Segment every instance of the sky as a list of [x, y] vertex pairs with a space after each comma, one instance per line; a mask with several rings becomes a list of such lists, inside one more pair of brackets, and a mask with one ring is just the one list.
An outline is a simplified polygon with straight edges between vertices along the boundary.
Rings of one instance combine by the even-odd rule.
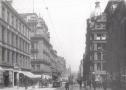
[[[98, 0], [13, 0], [13, 5], [16, 10], [20, 13], [25, 13], [34, 12], [44, 18], [49, 29], [51, 40], [50, 40], [53, 47], [57, 52], [59, 56], [61, 56], [65, 58], [67, 63], [67, 66], [70, 66], [72, 71], [78, 71], [80, 63], [81, 59], [82, 60], [84, 52], [85, 52], [85, 44], [86, 36], [85, 38], [86, 32], [86, 19], [90, 17], [90, 13], [94, 10], [95, 5], [94, 2]], [[101, 4], [101, 12], [103, 11], [105, 6], [106, 6], [108, 0], [100, 0]], [[34, 1], [34, 5], [33, 3]]]

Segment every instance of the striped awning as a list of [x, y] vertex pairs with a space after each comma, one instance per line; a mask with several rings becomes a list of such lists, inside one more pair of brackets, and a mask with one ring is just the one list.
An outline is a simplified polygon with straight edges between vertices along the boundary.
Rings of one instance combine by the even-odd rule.
[[21, 71], [18, 73], [21, 73], [30, 78], [41, 78], [41, 75], [36, 75], [28, 71]]
[[0, 71], [4, 71], [5, 70], [1, 67], [0, 66]]
[[13, 71], [13, 69], [11, 68], [0, 67], [0, 71]]

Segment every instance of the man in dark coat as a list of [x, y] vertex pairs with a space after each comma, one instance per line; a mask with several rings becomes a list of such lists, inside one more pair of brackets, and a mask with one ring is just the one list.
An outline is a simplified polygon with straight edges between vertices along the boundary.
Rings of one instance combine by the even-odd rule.
[[69, 90], [69, 82], [66, 82], [65, 85], [66, 90]]

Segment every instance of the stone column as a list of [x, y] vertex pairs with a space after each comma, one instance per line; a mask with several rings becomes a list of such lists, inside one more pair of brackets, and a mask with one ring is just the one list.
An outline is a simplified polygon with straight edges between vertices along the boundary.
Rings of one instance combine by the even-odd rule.
[[11, 55], [9, 55], [10, 57], [9, 56], [10, 60], [9, 62], [12, 67], [13, 62], [12, 64], [12, 52], [11, 50], [9, 54]]
[[2, 63], [2, 47], [0, 45], [0, 63]]
[[13, 64], [16, 64], [16, 53], [14, 51], [13, 55], [14, 54], [13, 60]]
[[103, 53], [101, 51], [101, 72], [103, 69]]
[[4, 62], [7, 62], [7, 56], [8, 58], [7, 53], [7, 49], [3, 49], [5, 50], [4, 55]]
[[94, 40], [98, 39], [97, 38], [97, 33], [94, 33]]
[[97, 64], [95, 62], [94, 67], [94, 72], [98, 71], [97, 70]]

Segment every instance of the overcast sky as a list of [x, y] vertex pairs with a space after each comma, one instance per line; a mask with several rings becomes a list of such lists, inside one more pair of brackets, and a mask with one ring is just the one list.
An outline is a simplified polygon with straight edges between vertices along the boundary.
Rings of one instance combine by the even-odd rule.
[[[13, 0], [13, 4], [16, 10], [20, 13], [24, 13], [33, 12], [33, 5], [34, 7], [34, 12], [38, 13], [37, 14], [42, 16], [45, 20], [49, 28], [49, 30], [51, 37], [51, 42], [55, 50], [57, 50], [58, 54], [58, 55], [63, 56], [66, 60], [68, 67], [70, 64], [72, 71], [77, 71], [79, 67], [80, 61], [83, 57], [83, 53], [85, 52], [85, 43], [86, 25], [86, 20], [90, 15], [90, 14], [94, 9], [95, 4], [93, 3], [97, 0], [34, 0], [34, 6], [33, 4], [33, 0]], [[101, 2], [101, 12], [105, 6], [108, 0], [100, 0]], [[48, 6], [48, 10], [47, 8]]]

